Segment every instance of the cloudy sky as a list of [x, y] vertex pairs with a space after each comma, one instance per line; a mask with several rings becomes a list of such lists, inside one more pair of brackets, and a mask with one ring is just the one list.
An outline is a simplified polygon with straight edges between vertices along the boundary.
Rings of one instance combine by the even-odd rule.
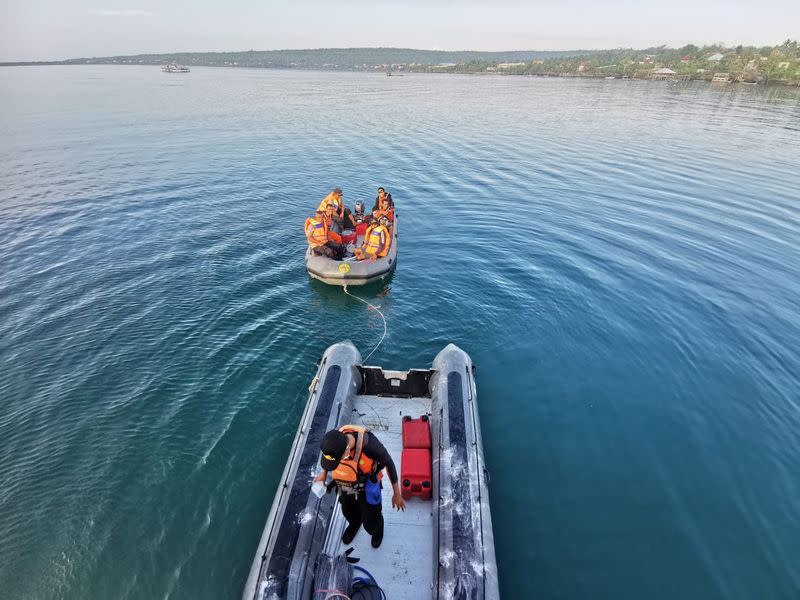
[[280, 2], [272, 0], [180, 0], [157, 2], [143, 0], [0, 0], [0, 60], [41, 60], [153, 52], [375, 46], [455, 50], [584, 49], [713, 43], [771, 45], [800, 37], [800, 0], [672, 0], [668, 3], [643, 0], [500, 0], [488, 1], [408, 0], [299, 0]]

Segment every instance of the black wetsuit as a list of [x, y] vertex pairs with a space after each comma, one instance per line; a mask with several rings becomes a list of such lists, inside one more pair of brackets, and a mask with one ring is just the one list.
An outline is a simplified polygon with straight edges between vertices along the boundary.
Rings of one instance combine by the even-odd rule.
[[[384, 523], [382, 512], [382, 504], [372, 505], [367, 502], [365, 493], [361, 491], [356, 494], [340, 493], [339, 498], [343, 515], [350, 526], [363, 525], [366, 532], [372, 536], [383, 537]], [[391, 483], [395, 484], [398, 480], [396, 467], [390, 455], [383, 445], [372, 433], [368, 432], [366, 436], [366, 440], [362, 449], [362, 453], [377, 463], [376, 468], [376, 473], [386, 467]]]

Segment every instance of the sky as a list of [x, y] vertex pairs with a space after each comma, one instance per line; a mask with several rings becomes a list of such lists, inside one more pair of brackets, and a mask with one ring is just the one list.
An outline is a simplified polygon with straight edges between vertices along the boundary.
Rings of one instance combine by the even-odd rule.
[[84, 57], [184, 51], [221, 51], [343, 47], [397, 47], [450, 50], [557, 50], [655, 46], [664, 44], [678, 48], [686, 44], [773, 45], [800, 37], [800, 0], [671, 0], [667, 3], [642, 0], [464, 0], [297, 0], [289, 1], [259, 0], [178, 0], [158, 2], [147, 0], [0, 0], [0, 61], [49, 60]]

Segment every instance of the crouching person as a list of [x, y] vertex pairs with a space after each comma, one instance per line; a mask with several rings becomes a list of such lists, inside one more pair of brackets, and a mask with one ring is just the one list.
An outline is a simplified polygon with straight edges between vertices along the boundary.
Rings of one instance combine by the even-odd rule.
[[329, 231], [325, 212], [318, 210], [315, 215], [307, 219], [305, 223], [305, 233], [309, 245], [314, 253], [318, 255], [323, 255], [336, 260], [342, 260], [344, 253], [344, 247], [340, 244], [335, 242], [329, 238]]
[[367, 533], [371, 535], [371, 546], [376, 548], [380, 547], [384, 534], [384, 521], [382, 513], [381, 497], [383, 469], [387, 471], [393, 489], [392, 506], [398, 510], [405, 510], [405, 505], [398, 482], [396, 467], [389, 453], [376, 437], [364, 427], [355, 425], [346, 425], [336, 430], [327, 431], [320, 444], [321, 454], [320, 464], [323, 470], [314, 480], [325, 483], [329, 472], [333, 482], [338, 488], [342, 512], [348, 524], [342, 536], [342, 543], [350, 545], [362, 524]]

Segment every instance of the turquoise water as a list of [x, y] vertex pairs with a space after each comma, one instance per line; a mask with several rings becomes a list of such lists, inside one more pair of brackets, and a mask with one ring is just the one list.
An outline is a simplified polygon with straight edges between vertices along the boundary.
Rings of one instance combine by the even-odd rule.
[[366, 353], [383, 333], [381, 319], [359, 302], [306, 277], [302, 221], [330, 187], [343, 186], [348, 203], [372, 198], [378, 184], [392, 191], [403, 220], [398, 271], [386, 285], [358, 290], [386, 313], [389, 334], [370, 362], [393, 368], [425, 367], [447, 342], [456, 342], [475, 359], [502, 592], [506, 598], [797, 598], [800, 588], [800, 90], [773, 88], [510, 77], [412, 76], [208, 69], [172, 76], [150, 67], [0, 68], [0, 596], [7, 598], [237, 598], [240, 594], [321, 353], [331, 343], [349, 337]]

